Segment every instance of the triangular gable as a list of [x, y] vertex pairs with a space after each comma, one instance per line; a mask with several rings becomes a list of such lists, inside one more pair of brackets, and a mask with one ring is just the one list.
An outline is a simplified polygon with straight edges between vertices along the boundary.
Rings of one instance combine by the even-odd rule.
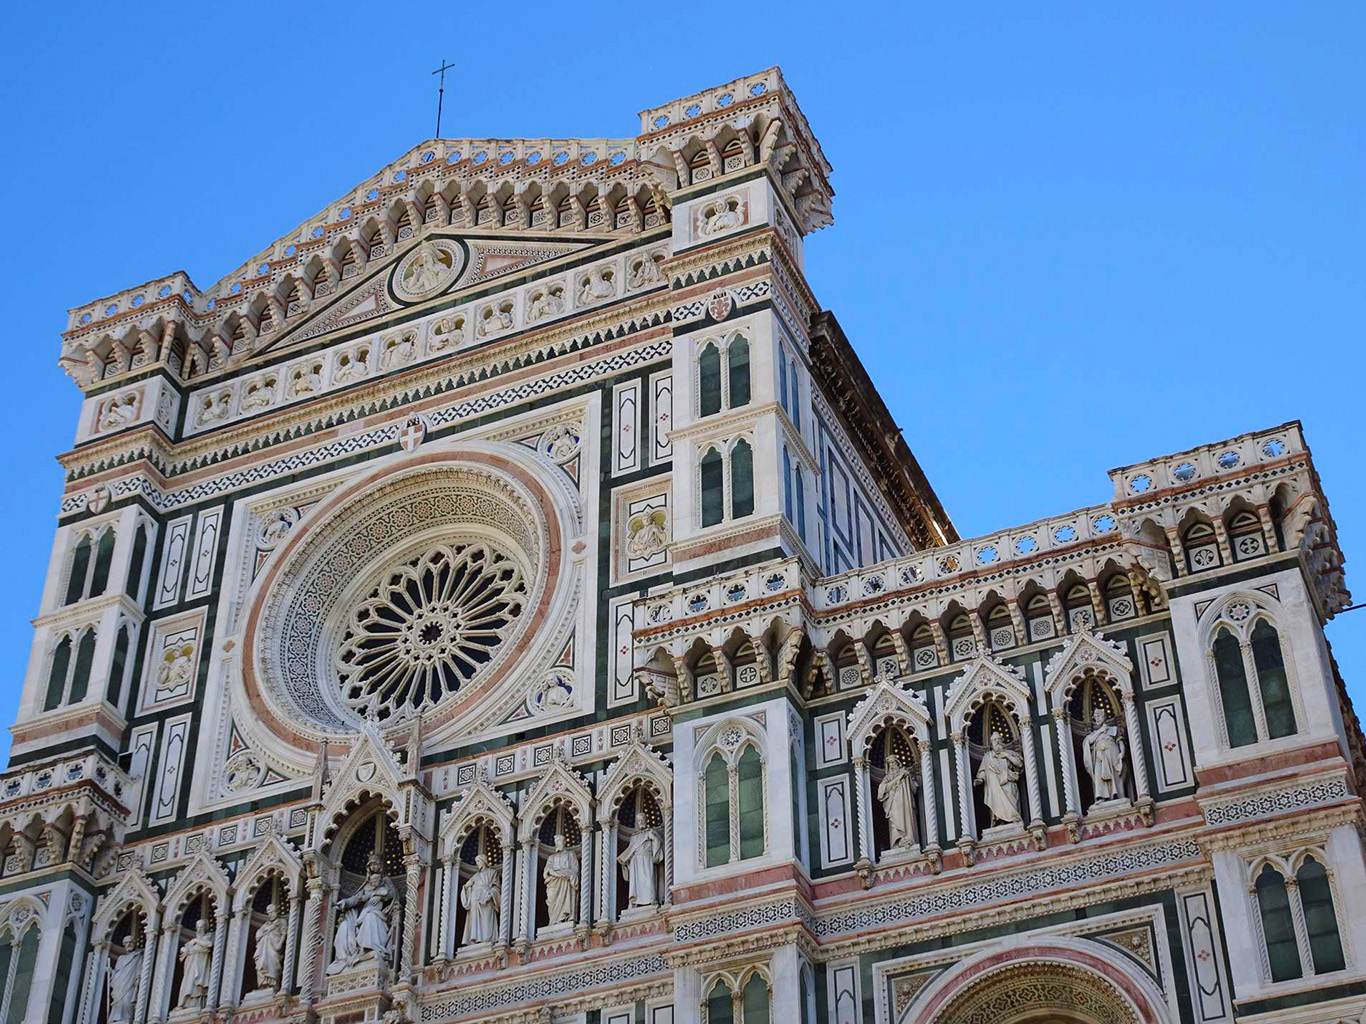
[[396, 308], [387, 298], [385, 278], [381, 277], [364, 287], [350, 293], [326, 309], [300, 330], [292, 334], [284, 344], [296, 344], [317, 337], [330, 331], [350, 326], [382, 315]]
[[544, 817], [544, 811], [557, 803], [565, 802], [577, 809], [580, 828], [587, 828], [592, 802], [592, 795], [583, 777], [566, 763], [557, 748], [552, 754], [550, 767], [540, 779], [522, 806], [531, 812], [523, 818], [519, 838], [525, 840], [535, 835]]
[[903, 689], [887, 680], [882, 680], [849, 713], [846, 729], [853, 757], [863, 756], [879, 728], [890, 721], [907, 729], [920, 744], [928, 742], [929, 717], [922, 698], [914, 692]]
[[124, 871], [118, 883], [108, 892], [101, 896], [98, 908], [93, 918], [94, 937], [97, 941], [108, 929], [113, 927], [128, 909], [135, 905], [141, 908], [149, 918], [160, 901], [160, 895], [155, 886], [139, 868], [133, 867]]
[[951, 728], [961, 728], [987, 695], [998, 694], [1022, 721], [1028, 716], [1030, 696], [1028, 685], [1019, 669], [1002, 664], [987, 654], [979, 654], [950, 688], [945, 705], [945, 716]]
[[219, 899], [218, 913], [227, 912], [224, 904], [230, 884], [228, 877], [220, 864], [209, 854], [201, 851], [179, 873], [167, 894], [164, 905], [168, 914], [173, 918], [179, 915], [188, 896], [201, 885], [209, 887]]
[[234, 909], [241, 910], [254, 894], [255, 883], [273, 869], [277, 869], [292, 881], [300, 877], [303, 871], [302, 864], [296, 852], [275, 834], [270, 834], [238, 873], [235, 891]]
[[357, 793], [366, 792], [387, 796], [397, 811], [404, 804], [399, 798], [399, 786], [407, 777], [392, 751], [375, 729], [367, 726], [351, 749], [341, 766], [331, 777], [323, 797], [322, 818], [328, 823], [326, 832], [330, 834], [336, 815], [348, 810]]
[[467, 790], [453, 809], [447, 822], [441, 831], [441, 844], [448, 856], [456, 854], [459, 846], [464, 840], [472, 823], [486, 817], [497, 825], [503, 841], [510, 843], [513, 837], [515, 812], [508, 798], [490, 785], [486, 773], [482, 769], [477, 773], [475, 784]]
[[1123, 692], [1132, 694], [1132, 664], [1121, 645], [1096, 634], [1089, 628], [1084, 627], [1070, 637], [1068, 642], [1050, 658], [1045, 667], [1045, 687], [1057, 706], [1068, 698], [1073, 687], [1088, 668], [1104, 667], [1113, 676]]
[[662, 755], [645, 744], [638, 730], [630, 744], [608, 768], [599, 791], [598, 804], [600, 818], [613, 817], [626, 790], [637, 781], [642, 780], [652, 783], [661, 804], [661, 810], [667, 811], [672, 802], [672, 771]]
[[597, 243], [581, 242], [541, 242], [506, 239], [502, 240], [465, 238], [470, 250], [470, 263], [455, 287], [462, 288], [481, 283], [590, 248]]

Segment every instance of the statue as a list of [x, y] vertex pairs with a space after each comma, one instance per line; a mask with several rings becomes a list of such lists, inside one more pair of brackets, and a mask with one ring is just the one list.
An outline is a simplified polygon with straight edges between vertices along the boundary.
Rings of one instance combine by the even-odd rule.
[[182, 644], [173, 649], [165, 655], [157, 674], [157, 684], [159, 689], [176, 691], [188, 684], [191, 679], [193, 664], [194, 648], [193, 644]]
[[249, 411], [267, 407], [273, 403], [273, 391], [268, 389], [274, 386], [273, 382], [259, 381], [252, 381], [246, 388], [240, 403], [240, 408], [244, 411]]
[[334, 945], [334, 959], [326, 971], [331, 975], [348, 969], [365, 960], [372, 959], [381, 967], [388, 967], [392, 955], [391, 916], [398, 896], [392, 884], [382, 873], [380, 859], [372, 853], [367, 862], [366, 878], [354, 894], [337, 902], [338, 909], [346, 912], [338, 928]]
[[708, 236], [736, 228], [741, 226], [743, 218], [739, 208], [739, 203], [737, 199], [731, 198], [720, 206], [708, 208], [704, 215], [702, 234]]
[[197, 922], [195, 935], [180, 948], [179, 957], [183, 964], [182, 980], [178, 1008], [202, 1009], [206, 1005], [209, 989], [213, 939], [209, 932], [209, 923], [200, 918]]
[[410, 291], [415, 294], [420, 294], [434, 289], [440, 285], [449, 266], [440, 257], [444, 254], [428, 242], [421, 247], [405, 274], [405, 283]]
[[254, 959], [259, 987], [269, 989], [275, 989], [279, 987], [282, 974], [283, 956], [287, 927], [285, 921], [280, 918], [276, 905], [272, 903], [266, 907], [266, 920], [256, 929]]
[[476, 872], [461, 889], [460, 902], [467, 912], [462, 944], [496, 942], [499, 934], [499, 920], [501, 901], [501, 887], [497, 871], [489, 863], [484, 853], [478, 853], [475, 859]]
[[105, 430], [115, 429], [133, 421], [137, 417], [139, 397], [138, 393], [133, 392], [115, 398], [109, 403], [104, 412], [99, 428]]
[[544, 871], [550, 925], [555, 925], [574, 921], [578, 906], [580, 864], [578, 855], [574, 851], [566, 849], [564, 835], [556, 834], [554, 851], [546, 860]]
[[144, 952], [140, 949], [132, 949], [125, 952], [117, 958], [109, 977], [109, 1009], [108, 1018], [109, 1024], [120, 1024], [133, 1020]]
[[311, 364], [295, 370], [290, 385], [290, 393], [295, 397], [320, 391], [322, 387], [322, 381], [321, 364]]
[[563, 301], [560, 295], [555, 291], [548, 289], [536, 294], [529, 305], [527, 315], [528, 321], [536, 321], [548, 316], [561, 312], [563, 307]]
[[1019, 798], [1018, 781], [1023, 762], [1019, 752], [1006, 749], [1000, 733], [992, 733], [990, 749], [982, 756], [975, 782], [983, 787], [983, 799], [992, 814], [992, 825], [1022, 823], [1022, 816], [1018, 806]]
[[628, 883], [628, 903], [631, 908], [652, 906], [658, 903], [656, 876], [656, 865], [663, 860], [663, 841], [657, 828], [640, 828], [630, 839], [625, 849], [617, 857], [624, 878]]
[[903, 848], [913, 846], [916, 842], [916, 813], [914, 803], [914, 795], [917, 785], [910, 771], [896, 754], [888, 755], [885, 774], [878, 787], [878, 797], [888, 821], [890, 843], [893, 848]]
[[1123, 730], [1117, 725], [1108, 723], [1104, 708], [1096, 707], [1093, 711], [1093, 728], [1083, 742], [1083, 764], [1091, 777], [1096, 802], [1123, 798], [1123, 784], [1125, 772], [1125, 744]]
[[385, 344], [381, 357], [381, 368], [389, 369], [409, 363], [415, 353], [414, 336], [410, 334], [404, 334], [397, 338], [389, 339]]
[[643, 559], [652, 557], [665, 549], [668, 542], [668, 514], [662, 509], [648, 509], [631, 518], [628, 524], [628, 538], [626, 544], [627, 551], [632, 557]]
[[651, 256], [647, 255], [631, 268], [630, 279], [629, 283], [632, 288], [639, 288], [661, 281], [662, 277], [658, 262]]
[[568, 707], [573, 703], [572, 690], [560, 672], [552, 672], [540, 682], [534, 697], [536, 709], [549, 712]]
[[585, 305], [596, 300], [613, 297], [615, 290], [610, 278], [603, 270], [582, 279], [580, 288], [579, 301]]

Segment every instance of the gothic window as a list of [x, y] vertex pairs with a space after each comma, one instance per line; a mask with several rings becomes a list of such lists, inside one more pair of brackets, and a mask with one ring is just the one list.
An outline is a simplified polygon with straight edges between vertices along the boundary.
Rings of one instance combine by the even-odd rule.
[[17, 941], [12, 940], [10, 934], [0, 935], [0, 950], [4, 951], [0, 958], [0, 968], [4, 973], [0, 978], [0, 985], [9, 982], [4, 995], [9, 1008], [3, 1024], [21, 1024], [27, 1017], [28, 1004], [37, 958], [40, 933], [37, 925], [30, 925]]
[[1009, 609], [1003, 602], [994, 607], [987, 617], [986, 627], [989, 645], [992, 651], [1000, 651], [1012, 648], [1016, 645], [1015, 631], [1011, 619]]
[[1198, 522], [1187, 528], [1183, 537], [1183, 542], [1189, 570], [1193, 573], [1220, 566], [1221, 560], [1214, 530], [1209, 524]]
[[806, 525], [806, 512], [804, 474], [802, 467], [799, 463], [795, 469], [794, 482], [796, 513], [797, 517], [796, 524], [799, 537], [805, 544], [807, 540]]
[[704, 867], [714, 867], [763, 856], [766, 846], [764, 760], [755, 740], [739, 724], [725, 723], [720, 727], [715, 747], [702, 751], [705, 768], [700, 781], [702, 791], [699, 802], [703, 809], [704, 819], [702, 862]]
[[931, 627], [927, 624], [920, 624], [912, 634], [910, 644], [911, 648], [910, 657], [913, 672], [918, 672], [937, 667], [939, 662], [938, 652]]
[[142, 571], [146, 555], [147, 539], [147, 528], [145, 524], [139, 524], [135, 533], [125, 589], [127, 595], [136, 602], [140, 595]]
[[702, 526], [707, 527], [721, 523], [724, 517], [724, 459], [715, 447], [707, 449], [700, 462], [701, 478], [701, 502]]
[[1212, 674], [1217, 682], [1227, 743], [1234, 748], [1293, 735], [1299, 731], [1293, 688], [1280, 635], [1264, 613], [1258, 614], [1253, 598], [1239, 595], [1230, 600], [1218, 618], [1208, 655]]
[[1284, 877], [1269, 864], [1263, 867], [1256, 880], [1255, 888], [1263, 935], [1272, 980], [1277, 982], [1301, 978], [1302, 971], [1289, 897]]
[[113, 528], [107, 527], [96, 534], [86, 533], [78, 541], [73, 552], [65, 597], [63, 604], [69, 605], [84, 599], [102, 596], [107, 588], [114, 550], [115, 534]]
[[1084, 584], [1077, 584], [1069, 587], [1064, 596], [1063, 603], [1068, 630], [1074, 633], [1086, 627], [1095, 625], [1095, 616], [1088, 587]]
[[1314, 971], [1316, 975], [1345, 969], [1345, 961], [1327, 869], [1315, 858], [1309, 855], [1303, 862], [1296, 873], [1299, 893], [1304, 911], [1305, 927]]
[[969, 620], [966, 614], [959, 614], [950, 621], [948, 630], [950, 653], [951, 660], [955, 662], [972, 659], [977, 654], [976, 640]]
[[1244, 561], [1267, 554], [1260, 521], [1255, 513], [1245, 510], [1234, 515], [1228, 525], [1229, 541], [1235, 561]]
[[732, 1003], [731, 993], [724, 981], [718, 979], [708, 995], [706, 1007], [707, 1011], [706, 1018], [708, 1024], [739, 1024], [735, 1019]]
[[792, 462], [788, 449], [784, 445], [783, 452], [783, 463], [784, 485], [783, 501], [784, 513], [789, 522], [795, 522], [795, 514], [793, 502], [794, 498], [792, 479]]
[[1223, 708], [1229, 746], [1236, 747], [1256, 743], [1257, 735], [1239, 641], [1228, 630], [1221, 630], [1214, 641], [1212, 653]]
[[753, 514], [755, 505], [753, 450], [748, 440], [738, 439], [725, 446], [724, 455], [716, 444], [708, 445], [699, 462], [698, 487], [700, 499], [701, 526], [706, 527]]
[[1116, 572], [1109, 579], [1104, 590], [1107, 615], [1111, 621], [1119, 621], [1134, 617], [1138, 614], [1132, 590], [1127, 577], [1122, 573]]
[[94, 628], [87, 628], [75, 638], [70, 634], [63, 635], [55, 647], [50, 668], [44, 706], [44, 710], [51, 710], [69, 704], [77, 703], [86, 697], [95, 652], [96, 634]]
[[769, 1024], [769, 992], [766, 980], [756, 971], [743, 988], [743, 1024]]
[[748, 340], [742, 335], [736, 334], [725, 342], [708, 341], [699, 353], [697, 384], [699, 418], [714, 415], [724, 409], [735, 409], [749, 404], [751, 396], [750, 354]]
[[111, 705], [118, 708], [123, 694], [123, 687], [130, 660], [131, 626], [125, 622], [119, 628], [115, 644], [106, 698]]

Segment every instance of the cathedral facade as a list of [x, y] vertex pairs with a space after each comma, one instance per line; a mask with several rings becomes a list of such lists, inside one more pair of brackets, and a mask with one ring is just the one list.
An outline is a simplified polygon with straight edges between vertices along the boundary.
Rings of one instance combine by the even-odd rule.
[[831, 166], [777, 68], [641, 112], [635, 138], [432, 141], [421, 144], [206, 290], [178, 272], [72, 310], [59, 361], [84, 393], [18, 717], [0, 791], [0, 1024], [432, 1024], [503, 1021], [579, 1024], [1218, 1024], [1236, 1021], [1357, 1022], [1366, 1008], [1362, 737], [1322, 629], [1348, 603], [1334, 525], [1300, 426], [1292, 422], [1113, 470], [1090, 506], [972, 540], [960, 538], [833, 315], [821, 309], [802, 271], [806, 238], [832, 222]]

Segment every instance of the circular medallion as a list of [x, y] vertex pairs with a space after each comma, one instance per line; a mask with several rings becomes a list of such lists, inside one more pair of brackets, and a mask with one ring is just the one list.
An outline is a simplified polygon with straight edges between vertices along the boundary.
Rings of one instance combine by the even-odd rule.
[[422, 242], [400, 261], [393, 274], [392, 281], [393, 292], [400, 300], [418, 301], [436, 294], [448, 287], [459, 275], [463, 267], [464, 259], [460, 248], [452, 241], [437, 239]]

